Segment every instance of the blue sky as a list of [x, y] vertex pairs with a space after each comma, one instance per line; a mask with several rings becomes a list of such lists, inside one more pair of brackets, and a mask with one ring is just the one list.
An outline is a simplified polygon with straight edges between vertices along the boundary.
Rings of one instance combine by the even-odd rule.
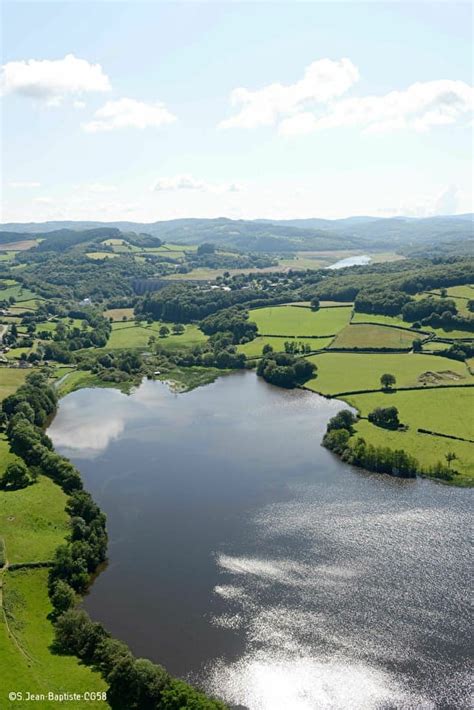
[[33, 221], [50, 219], [153, 220], [187, 216], [251, 218], [334, 217], [362, 214], [386, 216], [397, 214], [423, 215], [472, 211], [472, 127], [471, 10], [469, 4], [414, 2], [407, 3], [237, 2], [206, 3], [104, 2], [8, 2], [3, 3], [2, 104], [2, 221]]

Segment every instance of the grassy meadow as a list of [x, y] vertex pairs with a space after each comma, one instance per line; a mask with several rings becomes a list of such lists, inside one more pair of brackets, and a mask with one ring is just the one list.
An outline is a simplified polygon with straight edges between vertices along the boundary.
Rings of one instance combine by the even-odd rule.
[[366, 349], [374, 348], [411, 349], [415, 335], [405, 330], [381, 326], [383, 325], [369, 325], [363, 324], [355, 325], [349, 324], [336, 336], [331, 345], [332, 348], [345, 348], [349, 349], [354, 348]]
[[318, 366], [317, 376], [306, 383], [306, 387], [326, 395], [358, 390], [380, 390], [380, 376], [385, 373], [393, 374], [396, 378], [396, 387], [410, 387], [428, 385], [474, 384], [474, 378], [470, 373], [464, 362], [449, 360], [432, 355], [415, 354], [411, 353], [382, 354], [333, 353], [328, 352], [308, 357]]
[[331, 308], [324, 308], [314, 312], [309, 308], [303, 308], [295, 306], [277, 306], [249, 310], [249, 319], [257, 324], [258, 330], [261, 335], [304, 336], [328, 336], [333, 335], [340, 331], [349, 321], [351, 313], [351, 307]]
[[164, 338], [159, 336], [159, 330], [162, 325], [166, 325], [171, 330], [173, 324], [157, 322], [150, 324], [139, 325], [137, 321], [115, 322], [112, 325], [112, 331], [106, 347], [108, 349], [132, 349], [134, 348], [145, 349], [149, 346], [149, 338], [152, 336], [156, 338], [156, 342], [166, 349], [170, 350], [191, 347], [204, 342], [208, 339], [196, 325], [186, 325], [184, 334], [179, 335], [175, 335], [171, 333]]
[[284, 351], [284, 345], [285, 341], [296, 342], [302, 345], [309, 345], [312, 350], [319, 350], [328, 347], [332, 341], [332, 338], [306, 338], [298, 341], [298, 338], [270, 337], [261, 336], [247, 343], [238, 346], [238, 351], [244, 353], [248, 358], [261, 357], [263, 347], [268, 344], [272, 347], [275, 352]]

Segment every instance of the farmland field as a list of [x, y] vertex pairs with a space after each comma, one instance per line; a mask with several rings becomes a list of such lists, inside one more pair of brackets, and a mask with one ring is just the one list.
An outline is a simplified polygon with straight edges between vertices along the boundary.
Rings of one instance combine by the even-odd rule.
[[[412, 329], [411, 323], [403, 320], [400, 316], [394, 316], [396, 317], [374, 314], [354, 313], [351, 323], [371, 323], [391, 325], [397, 327], [410, 328], [416, 333], [417, 329]], [[437, 337], [450, 339], [469, 338], [473, 335], [471, 332], [458, 330], [450, 330], [443, 328], [436, 328], [429, 326], [422, 326], [419, 331], [422, 336], [423, 333], [434, 333]]]
[[114, 308], [116, 309], [111, 309], [104, 311], [103, 315], [107, 318], [111, 318], [115, 321], [122, 321], [124, 317], [128, 319], [133, 318], [134, 310], [133, 308]]
[[447, 439], [417, 432], [418, 427], [450, 435], [473, 439], [474, 388], [445, 389], [441, 388], [433, 390], [398, 392], [388, 394], [380, 393], [346, 396], [346, 401], [358, 409], [364, 417], [377, 406], [396, 406], [399, 411], [400, 422], [408, 426], [408, 431], [391, 431], [377, 427], [364, 420], [356, 424], [356, 432], [374, 444], [394, 448], [402, 448], [417, 458], [424, 465], [432, 465], [440, 461], [446, 462], [444, 457], [447, 451], [453, 451], [457, 457], [452, 466], [467, 478], [474, 478], [474, 444], [467, 442]]
[[432, 355], [419, 355], [411, 353], [393, 354], [382, 354], [332, 353], [328, 352], [308, 357], [318, 366], [317, 377], [306, 383], [307, 388], [326, 394], [369, 389], [380, 390], [380, 376], [385, 373], [393, 374], [396, 378], [396, 387], [409, 387], [427, 385], [445, 385], [474, 383], [474, 378], [469, 372], [464, 362], [460, 362]]
[[151, 325], [138, 326], [136, 322], [117, 322], [112, 325], [112, 331], [106, 347], [110, 349], [130, 348], [144, 348], [148, 347], [149, 337], [154, 336], [157, 342], [163, 347], [169, 350], [190, 347], [205, 342], [208, 338], [194, 325], [189, 325], [185, 326], [185, 332], [181, 335], [175, 335], [171, 334], [165, 338], [160, 338], [158, 331], [162, 325], [166, 325], [171, 329], [171, 324], [164, 324], [159, 322], [155, 322]]
[[[0, 682], [2, 694], [15, 687], [33, 693], [64, 692], [66, 678], [68, 692], [101, 691], [107, 689], [97, 672], [93, 672], [73, 657], [53, 654], [50, 649], [54, 634], [51, 621], [47, 618], [52, 609], [47, 594], [47, 569], [9, 571], [3, 574], [3, 604], [6, 615], [0, 614], [0, 666], [2, 670]], [[57, 708], [58, 702], [45, 701], [41, 703], [41, 709], [50, 710]], [[74, 701], [74, 709], [83, 710], [92, 706], [90, 702]], [[25, 710], [32, 702], [19, 701], [14, 704], [18, 710]]]
[[331, 308], [314, 311], [310, 309], [291, 306], [278, 306], [251, 310], [249, 310], [249, 319], [257, 324], [259, 333], [263, 335], [304, 336], [325, 336], [334, 335], [349, 322], [352, 308]]
[[17, 390], [19, 386], [24, 383], [28, 371], [23, 369], [18, 368], [2, 367], [0, 370], [0, 401]]
[[94, 260], [99, 260], [111, 258], [115, 258], [119, 255], [118, 254], [110, 252], [100, 251], [97, 251], [93, 252], [87, 252], [86, 256]]
[[65, 508], [67, 498], [63, 491], [48, 478], [40, 476], [37, 482], [23, 489], [12, 491], [0, 490], [0, 524], [1, 536], [4, 540], [8, 562], [12, 563], [46, 561], [53, 558], [55, 549], [63, 542], [69, 530], [68, 519]]
[[331, 344], [331, 348], [389, 348], [410, 349], [416, 336], [405, 330], [375, 325], [369, 325], [361, 324], [359, 325], [348, 325], [340, 332]]
[[238, 346], [238, 351], [244, 353], [248, 357], [260, 357], [262, 354], [262, 348], [267, 344], [271, 345], [275, 352], [284, 351], [284, 344], [286, 340], [299, 343], [301, 345], [309, 345], [312, 350], [318, 350], [328, 347], [332, 341], [332, 338], [307, 338], [300, 340], [296, 338], [289, 339], [284, 337], [258, 337], [247, 343]]

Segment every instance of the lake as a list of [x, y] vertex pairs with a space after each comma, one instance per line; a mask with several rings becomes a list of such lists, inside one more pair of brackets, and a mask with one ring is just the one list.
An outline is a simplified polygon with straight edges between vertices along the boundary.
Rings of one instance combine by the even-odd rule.
[[344, 710], [468, 708], [469, 623], [469, 552], [471, 492], [419, 480], [403, 480], [367, 473], [344, 464], [319, 445], [328, 419], [344, 405], [301, 390], [287, 391], [270, 386], [248, 371], [219, 378], [215, 383], [184, 394], [172, 393], [164, 383], [146, 381], [128, 397], [113, 389], [85, 389], [64, 397], [49, 432], [58, 450], [72, 459], [80, 470], [87, 488], [108, 515], [110, 564], [97, 578], [84, 604], [91, 616], [129, 644], [135, 654], [152, 658], [175, 673], [225, 698], [232, 706], [254, 710]]
[[339, 269], [353, 266], [366, 265], [370, 263], [371, 257], [364, 255], [356, 256], [349, 257], [342, 259], [327, 267], [328, 269], [335, 270]]

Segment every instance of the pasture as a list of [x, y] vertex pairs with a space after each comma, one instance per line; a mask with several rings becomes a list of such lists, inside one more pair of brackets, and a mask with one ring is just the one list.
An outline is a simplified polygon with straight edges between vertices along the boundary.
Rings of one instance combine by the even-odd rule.
[[238, 351], [244, 353], [248, 358], [261, 357], [263, 347], [267, 344], [271, 345], [275, 352], [284, 352], [284, 341], [296, 342], [302, 345], [309, 345], [312, 350], [320, 350], [328, 347], [332, 341], [332, 338], [307, 338], [299, 340], [296, 338], [274, 337], [267, 337], [261, 336], [247, 343], [243, 344], [237, 346]]
[[166, 349], [173, 350], [192, 347], [197, 344], [205, 342], [207, 338], [199, 329], [196, 325], [186, 325], [184, 334], [178, 335], [171, 334], [164, 338], [159, 336], [159, 330], [162, 325], [166, 325], [171, 330], [172, 324], [167, 323], [155, 322], [149, 325], [138, 325], [137, 321], [128, 322], [117, 322], [112, 324], [112, 331], [106, 347], [109, 349], [132, 349], [134, 348], [145, 349], [149, 346], [149, 339], [153, 336], [158, 344]]
[[67, 497], [60, 487], [44, 476], [40, 476], [37, 482], [25, 488], [12, 491], [0, 490], [0, 531], [4, 542], [9, 563], [37, 562], [51, 560], [57, 547], [63, 543], [69, 529], [68, 522], [68, 517], [65, 511]]
[[[48, 569], [15, 570], [3, 573], [3, 609], [4, 613], [0, 613], [0, 648], [1, 686], [3, 692], [13, 688], [33, 693], [68, 692], [102, 691], [107, 688], [99, 675], [83, 665], [75, 657], [55, 655], [51, 651], [54, 633], [51, 621], [47, 618], [52, 609], [47, 592]], [[36, 704], [41, 706], [42, 710], [53, 710], [58, 707], [58, 702], [50, 702], [46, 700]], [[85, 710], [95, 703], [74, 700], [74, 708]], [[15, 709], [22, 710], [30, 707], [32, 703], [25, 701], [14, 702]]]
[[28, 374], [28, 370], [18, 368], [2, 367], [0, 369], [0, 402], [6, 397], [15, 392], [18, 387], [24, 383], [26, 375]]
[[311, 309], [294, 306], [277, 306], [249, 310], [249, 320], [255, 322], [261, 335], [304, 336], [328, 336], [333, 335], [340, 331], [349, 321], [352, 309], [348, 307], [344, 308], [329, 308], [312, 311]]
[[87, 257], [93, 260], [102, 260], [112, 258], [117, 258], [119, 255], [115, 253], [111, 252], [99, 251], [94, 251], [96, 252], [90, 252], [86, 253]]
[[132, 308], [114, 308], [116, 309], [111, 309], [104, 311], [103, 316], [114, 321], [123, 321], [124, 318], [128, 320], [129, 319], [133, 319], [134, 309]]
[[354, 348], [365, 349], [379, 349], [383, 348], [400, 349], [411, 349], [415, 335], [408, 331], [380, 325], [364, 325], [366, 324], [354, 325], [349, 324], [335, 338], [330, 347], [333, 348], [343, 348], [350, 349]]
[[376, 407], [385, 406], [396, 406], [399, 411], [400, 422], [408, 426], [408, 431], [391, 431], [377, 427], [365, 420], [358, 422], [356, 426], [357, 433], [373, 444], [393, 448], [402, 448], [414, 456], [424, 465], [429, 466], [441, 461], [446, 464], [445, 455], [448, 451], [455, 453], [457, 458], [451, 466], [462, 474], [464, 481], [457, 476], [456, 481], [468, 484], [474, 477], [474, 444], [416, 432], [418, 427], [445, 434], [473, 439], [474, 388], [463, 388], [453, 389], [439, 388], [430, 390], [384, 393], [374, 393], [348, 396], [344, 398], [349, 404], [355, 407], [365, 416]]
[[318, 366], [317, 377], [306, 383], [306, 387], [315, 391], [327, 395], [358, 390], [377, 390], [381, 388], [380, 376], [385, 373], [393, 374], [396, 378], [396, 387], [415, 387], [427, 385], [446, 385], [474, 383], [474, 378], [470, 373], [465, 363], [436, 356], [410, 353], [382, 354], [333, 353], [329, 351], [308, 358]]
[[405, 321], [399, 316], [389, 316], [374, 314], [354, 313], [351, 322], [356, 323], [366, 323], [383, 324], [413, 329], [415, 337], [418, 331], [422, 337], [423, 334], [434, 334], [438, 337], [451, 339], [468, 338], [472, 337], [473, 333], [465, 331], [443, 328], [436, 328], [429, 326], [422, 326], [420, 330], [411, 328], [412, 323]]

